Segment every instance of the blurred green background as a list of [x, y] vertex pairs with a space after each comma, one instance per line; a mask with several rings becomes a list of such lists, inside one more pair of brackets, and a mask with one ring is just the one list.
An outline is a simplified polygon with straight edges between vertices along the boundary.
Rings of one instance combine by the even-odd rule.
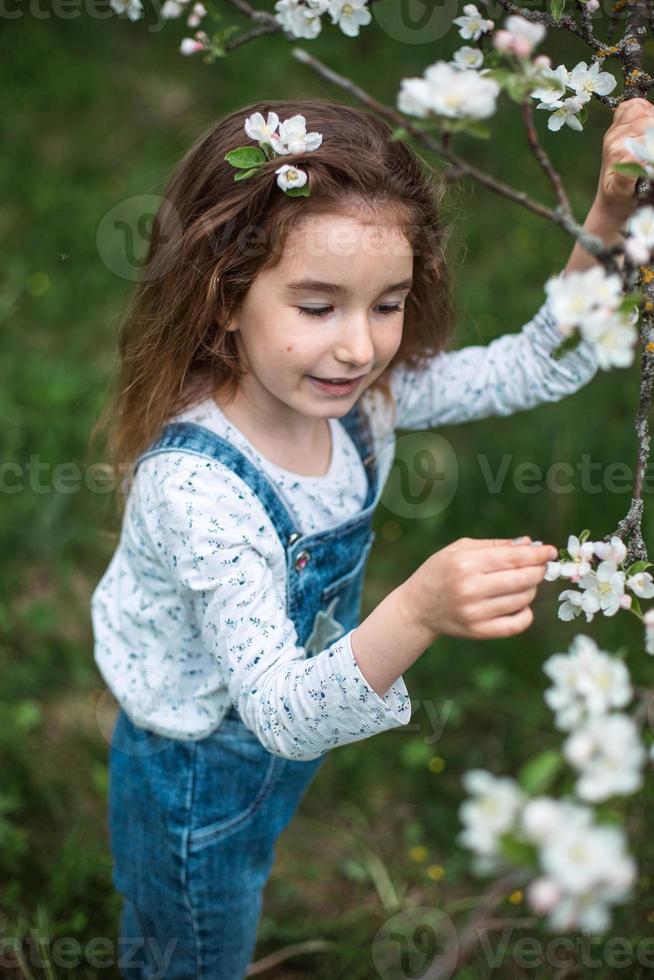
[[[117, 977], [116, 965], [92, 966], [84, 952], [93, 936], [115, 941], [119, 900], [111, 885], [106, 820], [108, 740], [99, 720], [112, 708], [94, 661], [88, 600], [115, 548], [118, 532], [106, 494], [91, 493], [71, 470], [69, 492], [53, 491], [54, 466], [74, 463], [85, 473], [89, 432], [104, 400], [115, 357], [116, 327], [132, 284], [106, 267], [95, 242], [99, 224], [116, 204], [135, 195], [160, 193], [182, 154], [217, 115], [256, 99], [321, 96], [347, 99], [295, 61], [284, 38], [261, 38], [212, 65], [178, 55], [182, 21], [151, 31], [152, 20], [98, 19], [80, 5], [77, 18], [64, 19], [35, 6], [1, 25], [0, 58], [3, 141], [0, 225], [5, 244], [0, 280], [2, 332], [0, 414], [4, 459], [21, 467], [23, 487], [12, 491], [18, 470], [7, 470], [0, 516], [5, 574], [1, 577], [0, 714], [0, 932], [6, 945], [23, 936], [23, 966], [4, 949], [0, 976]], [[365, 978], [378, 976], [372, 958], [374, 936], [402, 904], [445, 908], [459, 926], [485, 884], [467, 875], [467, 856], [455, 845], [463, 770], [477, 765], [510, 775], [535, 752], [559, 744], [542, 698], [545, 682], [540, 663], [552, 652], [565, 649], [575, 632], [589, 632], [608, 651], [629, 644], [633, 675], [641, 683], [652, 683], [637, 620], [625, 614], [576, 627], [556, 620], [558, 585], [544, 585], [534, 606], [535, 624], [519, 638], [481, 643], [442, 638], [404, 675], [415, 707], [412, 725], [332, 752], [279, 847], [260, 930], [257, 958], [293, 943], [321, 941], [306, 954], [290, 956], [261, 975], [272, 977]], [[516, 415], [440, 430], [458, 461], [458, 488], [451, 503], [431, 518], [402, 518], [382, 503], [375, 519], [377, 537], [368, 569], [364, 613], [406, 577], [432, 552], [459, 537], [513, 536], [524, 533], [558, 545], [586, 526], [596, 539], [610, 532], [628, 509], [629, 491], [611, 493], [603, 484], [610, 463], [635, 463], [636, 368], [601, 375], [567, 400]], [[453, 227], [450, 251], [459, 315], [455, 346], [488, 341], [525, 323], [543, 302], [543, 283], [565, 265], [573, 243], [566, 234], [466, 180], [450, 189], [447, 208]], [[300, 45], [392, 105], [401, 82], [465, 43], [452, 28], [430, 43], [395, 39], [375, 21], [356, 40], [346, 38], [326, 22], [321, 38]], [[550, 204], [553, 197], [529, 151], [516, 105], [503, 98], [489, 142], [462, 137], [457, 146], [462, 155]], [[544, 144], [563, 175], [580, 221], [593, 201], [609, 110], [596, 103], [583, 132], [548, 133], [545, 113], [535, 113]], [[517, 891], [497, 911], [521, 921], [494, 967], [481, 953], [457, 977], [554, 976], [548, 968], [520, 967], [510, 953], [515, 938], [543, 933], [524, 924], [523, 895]], [[516, 468], [528, 461], [545, 470], [559, 460], [581, 467], [585, 453], [593, 467], [593, 489], [576, 477], [572, 493], [555, 493], [540, 480], [529, 494], [515, 488]], [[636, 941], [651, 932], [654, 913], [648, 874], [651, 848], [642, 852], [640, 893], [628, 910], [617, 915], [612, 934]], [[541, 49], [571, 67], [589, 53], [570, 38], [552, 35]], [[57, 966], [50, 955], [57, 937], [74, 937], [83, 951], [77, 965]], [[648, 801], [642, 793], [630, 803], [632, 833], [643, 825]], [[494, 475], [509, 458], [502, 492], [489, 490], [481, 455]], [[604, 966], [580, 967], [573, 975], [625, 976]], [[224, 23], [247, 25], [226, 3]], [[652, 975], [635, 963], [629, 976]]]

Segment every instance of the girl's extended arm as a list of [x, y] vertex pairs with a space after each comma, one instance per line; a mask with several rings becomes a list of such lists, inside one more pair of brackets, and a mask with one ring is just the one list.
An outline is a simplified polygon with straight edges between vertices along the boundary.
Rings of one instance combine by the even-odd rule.
[[391, 384], [396, 406], [395, 428], [420, 429], [468, 421], [494, 415], [507, 415], [548, 402], [556, 401], [576, 391], [589, 381], [597, 371], [597, 362], [590, 345], [584, 341], [557, 361], [550, 354], [563, 340], [546, 300], [533, 318], [516, 333], [506, 334], [485, 345], [473, 345], [437, 355], [421, 370], [396, 365], [391, 374]]

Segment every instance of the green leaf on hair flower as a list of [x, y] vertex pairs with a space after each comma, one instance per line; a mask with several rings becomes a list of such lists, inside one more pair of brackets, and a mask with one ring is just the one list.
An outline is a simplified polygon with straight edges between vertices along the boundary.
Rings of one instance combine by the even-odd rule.
[[224, 159], [232, 165], [239, 168], [249, 169], [263, 164], [266, 160], [264, 153], [258, 147], [240, 147], [225, 154]]
[[234, 175], [234, 180], [237, 181], [243, 180], [253, 176], [259, 172], [258, 168], [247, 170], [241, 170]]
[[301, 187], [290, 188], [285, 191], [286, 195], [293, 197], [306, 196], [310, 196], [310, 191], [307, 183]]
[[634, 161], [630, 161], [613, 164], [610, 172], [616, 171], [617, 172], [633, 176], [638, 176], [647, 177], [649, 176], [645, 168], [640, 164]]
[[551, 13], [556, 22], [558, 23], [562, 15], [565, 8], [565, 4], [566, 0], [552, 0], [551, 5]]

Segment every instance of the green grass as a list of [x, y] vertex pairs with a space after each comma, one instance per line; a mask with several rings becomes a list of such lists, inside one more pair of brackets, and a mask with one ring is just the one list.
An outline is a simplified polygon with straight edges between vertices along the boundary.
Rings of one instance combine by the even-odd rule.
[[[99, 257], [95, 235], [104, 216], [119, 202], [138, 194], [159, 193], [181, 154], [216, 115], [253, 99], [317, 95], [345, 98], [297, 64], [283, 39], [260, 40], [211, 67], [177, 55], [179, 25], [158, 33], [116, 18], [101, 22], [87, 17], [7, 20], [0, 38], [3, 145], [0, 172], [7, 190], [0, 203], [0, 225], [6, 244], [0, 280], [0, 320], [5, 341], [0, 359], [0, 416], [4, 458], [23, 467], [23, 487], [4, 495], [0, 524], [5, 570], [0, 586], [2, 709], [0, 713], [0, 934], [27, 937], [23, 964], [3, 962], [7, 976], [115, 977], [115, 967], [35, 965], [36, 935], [75, 938], [86, 951], [93, 936], [114, 941], [119, 903], [111, 885], [106, 826], [107, 744], [99, 720], [107, 698], [93, 661], [89, 598], [113, 551], [117, 534], [105, 496], [86, 489], [88, 435], [104, 397], [114, 359], [116, 326], [131, 284], [112, 273]], [[466, 873], [466, 857], [455, 845], [461, 771], [479, 765], [510, 774], [538, 750], [556, 743], [542, 698], [544, 657], [567, 646], [573, 630], [555, 618], [557, 586], [542, 589], [532, 630], [519, 638], [482, 644], [442, 638], [406, 674], [416, 727], [345, 747], [331, 755], [279, 847], [277, 867], [268, 886], [257, 956], [303, 941], [324, 940], [325, 949], [294, 957], [266, 973], [267, 977], [371, 978], [373, 938], [401, 903], [449, 908], [458, 924], [466, 919], [461, 901], [483, 887]], [[440, 430], [456, 452], [460, 481], [452, 504], [431, 519], [399, 519], [382, 504], [374, 520], [378, 535], [367, 573], [366, 612], [435, 550], [458, 537], [514, 536], [522, 532], [561, 545], [569, 531], [589, 527], [597, 538], [613, 528], [628, 506], [629, 492], [519, 493], [513, 483], [517, 466], [531, 461], [545, 470], [555, 461], [634, 464], [635, 442], [631, 426], [638, 389], [635, 370], [603, 375], [567, 401], [514, 416]], [[563, 268], [572, 245], [563, 232], [466, 181], [450, 197], [455, 228], [451, 252], [459, 311], [458, 345], [483, 342], [520, 327], [541, 305], [545, 278]], [[351, 42], [331, 31], [304, 46], [390, 104], [402, 79], [462, 44], [453, 31], [433, 45], [396, 44], [375, 27]], [[493, 123], [496, 139], [461, 143], [461, 154], [551, 204], [551, 193], [528, 151], [514, 105], [505, 103]], [[536, 113], [546, 146], [563, 172], [580, 220], [593, 199], [608, 111], [596, 105], [582, 137], [567, 130], [552, 137]], [[638, 681], [652, 683], [635, 617], [594, 622], [588, 630], [607, 650], [629, 642]], [[637, 939], [650, 931], [651, 846], [646, 845], [641, 893], [632, 907], [617, 916], [613, 934]], [[484, 454], [493, 473], [511, 455], [503, 493], [490, 493], [478, 457]], [[557, 38], [556, 56], [572, 66], [586, 52]], [[77, 472], [78, 490], [53, 491], [54, 468], [66, 466], [72, 486]], [[511, 961], [511, 943], [501, 977], [545, 976]], [[456, 976], [482, 978], [494, 972], [482, 956]], [[431, 739], [433, 711], [447, 721], [440, 739]], [[638, 799], [631, 829], [644, 825], [646, 801]], [[522, 914], [520, 901], [501, 906], [499, 916]], [[608, 966], [576, 974], [610, 977]], [[651, 975], [636, 964], [631, 977]]]

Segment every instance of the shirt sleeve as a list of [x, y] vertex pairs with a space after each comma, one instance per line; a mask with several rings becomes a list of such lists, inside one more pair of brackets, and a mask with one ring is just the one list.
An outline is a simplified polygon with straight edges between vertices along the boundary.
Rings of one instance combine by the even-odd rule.
[[400, 365], [391, 374], [390, 382], [396, 405], [396, 427], [418, 429], [463, 422], [495, 415], [507, 415], [547, 402], [557, 401], [579, 389], [593, 377], [599, 367], [591, 345], [585, 341], [556, 360], [550, 354], [564, 339], [557, 326], [548, 298], [533, 317], [516, 333], [503, 335], [486, 345], [469, 346], [453, 352], [443, 352], [431, 360], [425, 369], [408, 370]]
[[311, 760], [339, 745], [350, 743], [410, 722], [410, 701], [403, 677], [398, 678], [382, 699], [368, 684], [351, 649], [351, 631], [311, 658], [299, 643], [294, 623], [287, 615], [285, 593], [278, 584], [286, 581], [284, 549], [259, 498], [223, 464], [185, 453], [161, 453], [144, 461], [137, 474], [141, 485], [139, 504], [152, 543], [175, 587], [191, 595], [202, 640], [221, 668], [226, 688], [243, 721], [270, 752], [290, 759]]

